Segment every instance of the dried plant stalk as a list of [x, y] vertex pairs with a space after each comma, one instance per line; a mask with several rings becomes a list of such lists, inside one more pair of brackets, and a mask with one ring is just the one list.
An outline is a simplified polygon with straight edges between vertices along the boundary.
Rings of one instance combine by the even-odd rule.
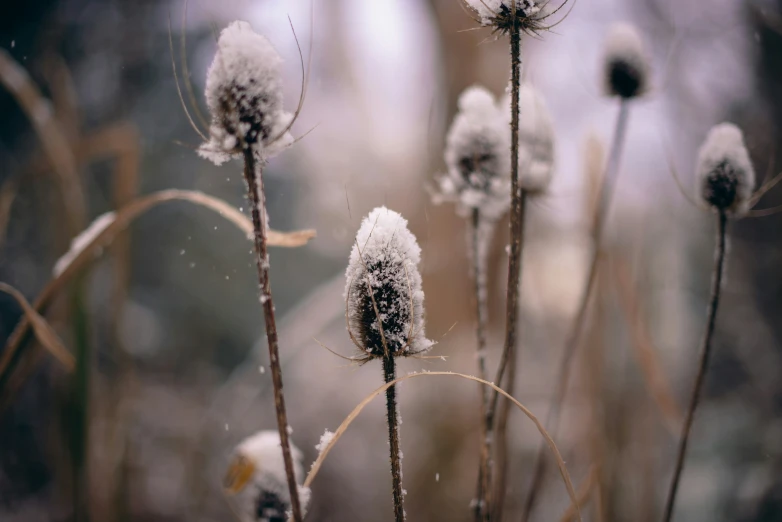
[[257, 270], [268, 345], [278, 428], [283, 458], [290, 496], [291, 506], [294, 521], [299, 522], [303, 519], [290, 444], [288, 423], [284, 397], [274, 305], [272, 297], [269, 274], [269, 265], [266, 215], [265, 196], [262, 180], [262, 159], [258, 158], [253, 147], [248, 146], [244, 147], [244, 174], [247, 185], [251, 207]]
[[726, 251], [726, 238], [727, 216], [724, 210], [718, 210], [718, 224], [717, 241], [709, 302], [707, 324], [700, 351], [700, 361], [695, 381], [692, 389], [688, 408], [684, 423], [677, 453], [677, 458], [664, 512], [663, 522], [671, 522], [678, 488], [696, 408], [699, 402], [702, 386], [708, 366], [719, 303]]
[[476, 377], [452, 372], [426, 372], [409, 374], [387, 383], [375, 390], [366, 397], [352, 410], [335, 431], [333, 437], [325, 448], [321, 452], [313, 464], [304, 482], [303, 487], [310, 487], [327, 457], [335, 444], [342, 436], [350, 425], [373, 399], [384, 392], [389, 388], [403, 381], [415, 378], [441, 376], [454, 377], [477, 382], [492, 389], [496, 393], [507, 398], [526, 416], [534, 423], [556, 460], [558, 468], [572, 503], [576, 508], [576, 519], [581, 522], [582, 518], [578, 499], [565, 463], [554, 441], [536, 416], [521, 403], [506, 392], [494, 384]]
[[[33, 308], [42, 314], [54, 298], [61, 292], [68, 282], [74, 279], [95, 257], [106, 246], [123, 230], [140, 216], [161, 203], [178, 200], [191, 202], [214, 211], [227, 219], [247, 235], [251, 235], [253, 228], [252, 222], [242, 213], [224, 201], [197, 191], [171, 189], [154, 193], [137, 199], [115, 212], [113, 219], [101, 232], [88, 241], [63, 270], [45, 286], [33, 303]], [[22, 346], [31, 326], [26, 317], [17, 326], [8, 340], [0, 358], [0, 409], [8, 404], [9, 393], [22, 384], [19, 380], [14, 387], [9, 386], [9, 380], [22, 355]], [[305, 230], [293, 232], [288, 234], [269, 230], [267, 234], [267, 243], [271, 246], [294, 247], [302, 246], [315, 236], [315, 230]], [[28, 366], [28, 372], [32, 370], [32, 366]]]
[[[558, 370], [556, 387], [548, 415], [546, 424], [553, 433], [557, 433], [561, 410], [569, 383], [572, 366], [573, 356], [581, 338], [586, 319], [588, 308], [597, 277], [605, 221], [610, 205], [619, 172], [619, 166], [624, 144], [629, 114], [629, 100], [622, 99], [619, 110], [605, 175], [603, 179], [591, 229], [592, 237], [592, 250], [585, 287], [578, 305], [577, 313], [569, 331]], [[537, 454], [531, 483], [524, 507], [522, 522], [527, 521], [533, 509], [545, 470], [545, 463], [541, 456], [542, 447]]]

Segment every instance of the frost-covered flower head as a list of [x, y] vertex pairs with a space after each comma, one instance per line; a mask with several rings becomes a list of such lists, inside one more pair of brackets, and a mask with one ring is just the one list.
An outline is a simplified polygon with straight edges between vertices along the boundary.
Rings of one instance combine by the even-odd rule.
[[616, 23], [611, 28], [605, 43], [604, 58], [604, 89], [606, 94], [610, 96], [619, 96], [626, 99], [642, 96], [649, 89], [650, 63], [643, 42], [635, 26], [628, 23]]
[[510, 164], [507, 152], [509, 148], [509, 131], [503, 111], [498, 107], [492, 94], [482, 87], [473, 86], [465, 90], [459, 98], [458, 111], [449, 130], [446, 140], [445, 159], [447, 173], [439, 179], [440, 191], [434, 199], [456, 201], [462, 213], [477, 208], [485, 218], [496, 219], [506, 212], [510, 204]]
[[510, 33], [515, 26], [522, 32], [534, 35], [549, 29], [554, 25], [548, 25], [547, 20], [565, 6], [571, 0], [565, 0], [556, 8], [552, 10], [546, 9], [549, 0], [463, 0], [471, 11], [476, 15], [476, 20], [483, 26], [493, 27], [495, 32], [502, 33]]
[[288, 131], [293, 115], [284, 111], [280, 67], [283, 60], [266, 38], [254, 32], [247, 22], [235, 21], [221, 31], [217, 52], [207, 74], [206, 87], [207, 104], [212, 118], [209, 141], [201, 145], [198, 151], [201, 156], [219, 165], [248, 147], [255, 148], [262, 156], [267, 158], [281, 151], [294, 141]]
[[755, 172], [740, 129], [731, 123], [722, 123], [711, 128], [699, 152], [696, 169], [697, 197], [706, 205], [714, 209], [736, 215], [744, 214], [748, 209], [755, 182]]
[[352, 249], [346, 273], [346, 317], [348, 330], [352, 340], [361, 351], [364, 361], [377, 357], [384, 357], [386, 349], [391, 356], [407, 356], [417, 354], [429, 349], [434, 343], [425, 338], [422, 282], [418, 268], [421, 252], [415, 237], [407, 228], [407, 221], [398, 213], [383, 207], [377, 207], [362, 222]]
[[[243, 522], [284, 522], [288, 520], [290, 505], [290, 496], [281, 449], [279, 432], [266, 429], [247, 438], [237, 446], [225, 477], [224, 486], [229, 493], [236, 496]], [[291, 450], [294, 463], [294, 471], [298, 484], [303, 480], [302, 454], [291, 442]], [[299, 492], [304, 510], [309, 497], [309, 492], [300, 487]]]
[[[538, 194], [544, 192], [550, 184], [554, 169], [555, 137], [552, 119], [547, 105], [540, 92], [529, 83], [524, 83], [520, 86], [519, 99], [519, 178], [522, 189], [533, 194]], [[506, 96], [503, 100], [503, 105], [506, 109], [507, 122], [510, 122], [511, 110], [510, 96]]]

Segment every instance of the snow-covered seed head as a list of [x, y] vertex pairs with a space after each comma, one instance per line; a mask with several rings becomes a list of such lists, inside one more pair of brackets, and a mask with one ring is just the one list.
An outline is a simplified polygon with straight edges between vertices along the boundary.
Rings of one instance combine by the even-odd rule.
[[735, 125], [728, 123], [721, 123], [711, 129], [699, 152], [696, 169], [697, 195], [704, 204], [714, 209], [736, 215], [744, 214], [748, 209], [755, 182], [755, 172], [740, 129]]
[[606, 41], [604, 55], [604, 89], [606, 94], [610, 96], [618, 96], [626, 99], [642, 96], [649, 88], [650, 65], [643, 42], [635, 26], [627, 23], [617, 23], [612, 26]]
[[383, 207], [377, 207], [362, 222], [353, 247], [346, 273], [346, 309], [348, 330], [352, 340], [367, 357], [383, 357], [387, 353], [393, 356], [413, 355], [429, 349], [433, 343], [425, 337], [422, 282], [418, 268], [421, 252], [415, 237], [407, 228], [407, 221], [398, 213]]
[[200, 146], [199, 154], [219, 165], [246, 147], [253, 148], [266, 158], [273, 155], [290, 145], [293, 140], [287, 131], [293, 115], [284, 111], [280, 66], [283, 60], [266, 38], [254, 32], [247, 22], [235, 21], [221, 31], [217, 52], [207, 74], [206, 87], [207, 104], [212, 118], [209, 141]]
[[506, 212], [510, 203], [510, 164], [507, 152], [509, 148], [509, 133], [507, 123], [502, 110], [498, 107], [492, 94], [482, 87], [473, 86], [464, 91], [460, 97], [458, 105], [459, 111], [453, 121], [446, 138], [445, 161], [448, 172], [439, 179], [440, 192], [435, 199], [456, 201], [462, 213], [477, 208], [485, 218], [496, 219]]
[[[224, 486], [227, 492], [236, 496], [243, 522], [285, 522], [291, 509], [290, 497], [280, 443], [280, 437], [277, 431], [268, 430], [259, 432], [242, 441], [236, 448], [224, 480]], [[291, 448], [297, 482], [301, 483], [303, 476], [301, 452], [291, 444]], [[306, 493], [301, 500], [305, 509], [307, 497]], [[300, 487], [300, 497], [304, 493]]]
[[[519, 99], [519, 181], [522, 189], [532, 194], [540, 194], [547, 189], [551, 181], [554, 169], [555, 137], [552, 119], [547, 105], [540, 92], [529, 83], [524, 83], [520, 86]], [[511, 103], [510, 96], [505, 96], [503, 102], [509, 123], [511, 114]]]
[[481, 25], [493, 27], [496, 32], [503, 33], [509, 33], [516, 27], [522, 32], [535, 35], [550, 28], [545, 22], [553, 13], [545, 9], [546, 1], [534, 0], [464, 0], [468, 6], [473, 12]]

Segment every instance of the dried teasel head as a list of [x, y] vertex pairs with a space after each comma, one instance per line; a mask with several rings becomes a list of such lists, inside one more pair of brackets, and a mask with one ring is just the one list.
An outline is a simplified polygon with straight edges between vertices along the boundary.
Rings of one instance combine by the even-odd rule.
[[711, 208], [737, 216], [743, 215], [748, 209], [755, 182], [755, 172], [745, 144], [742, 132], [738, 127], [730, 123], [721, 123], [711, 129], [699, 151], [696, 168], [696, 193], [701, 202]]
[[515, 28], [524, 33], [538, 36], [543, 32], [552, 28], [560, 22], [550, 23], [549, 19], [568, 4], [571, 0], [565, 0], [557, 7], [553, 9], [548, 9], [549, 0], [462, 0], [470, 11], [475, 15], [476, 19], [481, 25], [493, 28], [494, 32], [502, 34], [511, 33]]
[[[243, 522], [286, 522], [290, 515], [290, 497], [280, 443], [279, 432], [266, 429], [247, 438], [236, 447], [224, 479], [224, 488], [230, 495], [235, 496], [240, 507], [239, 512]], [[303, 478], [302, 459], [301, 452], [291, 444], [291, 449], [294, 462], [294, 472], [299, 484]], [[305, 510], [309, 497], [309, 490], [299, 487], [300, 499]]]
[[[529, 83], [525, 82], [520, 86], [519, 97], [519, 183], [524, 190], [533, 195], [542, 193], [546, 191], [551, 182], [555, 165], [555, 136], [553, 122], [547, 105], [541, 93]], [[506, 128], [510, 122], [511, 110], [510, 96], [506, 96], [502, 103], [506, 110], [507, 117]]]
[[628, 23], [616, 23], [611, 27], [605, 44], [603, 72], [604, 92], [610, 96], [618, 96], [624, 99], [631, 99], [641, 96], [649, 90], [650, 64], [641, 36], [635, 27]]
[[289, 146], [294, 140], [288, 131], [293, 115], [283, 110], [282, 82], [280, 73], [281, 57], [265, 37], [254, 32], [247, 22], [235, 21], [221, 31], [217, 52], [207, 74], [206, 87], [207, 104], [212, 118], [208, 141], [198, 149], [199, 155], [220, 165], [234, 155], [241, 154], [244, 148], [252, 148], [266, 159]]
[[408, 356], [418, 354], [429, 349], [434, 344], [425, 337], [422, 282], [418, 267], [421, 252], [415, 237], [407, 228], [407, 221], [398, 213], [383, 207], [377, 207], [362, 222], [351, 253], [346, 275], [346, 303], [347, 325], [350, 336], [366, 360], [387, 355], [396, 356]]
[[438, 180], [440, 190], [435, 196], [435, 201], [455, 201], [462, 215], [473, 209], [480, 210], [482, 216], [488, 219], [497, 219], [507, 211], [510, 204], [510, 163], [507, 152], [510, 145], [509, 129], [503, 111], [497, 104], [493, 95], [482, 87], [474, 86], [465, 90], [459, 98], [458, 111], [448, 132], [444, 157], [448, 172]]

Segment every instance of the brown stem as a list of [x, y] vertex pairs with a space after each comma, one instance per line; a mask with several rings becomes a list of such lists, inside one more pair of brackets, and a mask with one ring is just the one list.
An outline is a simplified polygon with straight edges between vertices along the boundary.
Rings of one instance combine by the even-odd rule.
[[[396, 522], [404, 522], [405, 519], [400, 450], [399, 430], [398, 426], [399, 422], [396, 399], [396, 385], [389, 387], [386, 391], [387, 421], [389, 434], [390, 456], [394, 513]], [[395, 358], [391, 353], [383, 357], [383, 365], [384, 379], [386, 383], [391, 382], [396, 378]]]
[[[500, 384], [512, 353], [516, 349], [519, 292], [523, 237], [523, 221], [526, 202], [526, 193], [521, 187], [519, 181], [519, 96], [521, 77], [521, 34], [520, 19], [516, 18], [510, 31], [511, 79], [511, 201], [509, 236], [510, 247], [506, 301], [506, 326], [504, 346], [495, 382]], [[488, 447], [488, 455], [487, 476], [484, 481], [486, 485], [483, 501], [484, 507], [484, 522], [491, 518], [491, 502], [493, 463], [491, 455], [491, 445], [495, 414], [499, 395], [495, 390], [492, 395], [486, 417], [486, 432], [485, 443]]]
[[[484, 251], [481, 247], [481, 218], [479, 209], [473, 209], [470, 227], [470, 245], [476, 308], [476, 326], [477, 348], [478, 378], [486, 381], [486, 351], [487, 305], [486, 301], [485, 260], [483, 256]], [[487, 442], [487, 418], [489, 398], [489, 389], [481, 385], [481, 417], [482, 421], [480, 434], [479, 472], [473, 513], [475, 522], [480, 522], [483, 518], [482, 500], [487, 486], [489, 455], [489, 446]]]
[[690, 401], [682, 432], [678, 450], [675, 468], [667, 499], [663, 521], [668, 522], [672, 519], [673, 511], [687, 448], [695, 411], [699, 403], [701, 391], [708, 365], [719, 303], [726, 251], [726, 232], [727, 218], [724, 211], [720, 211], [718, 215], [718, 231], [710, 298], [709, 302], [707, 326], [700, 350], [700, 362], [697, 375], [692, 389]]
[[285, 407], [274, 306], [271, 293], [269, 273], [269, 262], [267, 248], [267, 231], [265, 201], [262, 179], [262, 160], [256, 156], [254, 148], [249, 146], [244, 149], [244, 174], [248, 187], [248, 193], [251, 204], [257, 269], [268, 344], [277, 420], [284, 463], [290, 495], [292, 514], [295, 522], [301, 522], [303, 518], [300, 504], [289, 439], [287, 414]]
[[[499, 522], [502, 518], [506, 494], [507, 475], [508, 467], [508, 447], [507, 426], [512, 404], [507, 398], [503, 397], [496, 427], [496, 459], [497, 465], [494, 504], [493, 519]], [[508, 360], [508, 367], [506, 385], [504, 389], [511, 395], [514, 394], [516, 371], [516, 362], [518, 354], [518, 350], [513, 350]]]
[[[605, 175], [603, 179], [592, 225], [592, 253], [585, 288], [580, 300], [577, 313], [570, 329], [560, 363], [556, 390], [547, 416], [546, 427], [555, 437], [558, 429], [560, 412], [568, 387], [574, 353], [579, 343], [585, 322], [588, 306], [595, 284], [600, 256], [605, 221], [611, 202], [619, 172], [619, 168], [626, 132], [629, 114], [629, 101], [622, 99], [620, 106]], [[545, 448], [539, 447], [535, 460], [531, 482], [522, 513], [522, 522], [526, 522], [529, 518], [534, 506], [545, 472], [545, 462], [542, 456]]]

